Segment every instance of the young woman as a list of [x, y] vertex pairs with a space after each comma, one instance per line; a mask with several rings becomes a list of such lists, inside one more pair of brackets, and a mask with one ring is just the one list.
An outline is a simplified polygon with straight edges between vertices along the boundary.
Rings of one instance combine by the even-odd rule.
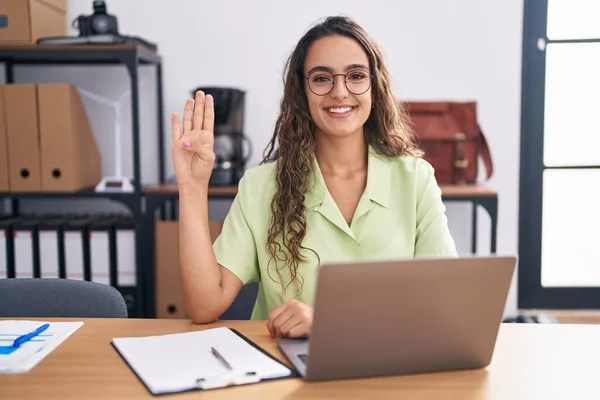
[[423, 160], [413, 140], [405, 112], [393, 94], [388, 71], [379, 48], [352, 19], [331, 16], [308, 31], [300, 40], [286, 64], [285, 85], [279, 117], [263, 163], [246, 171], [220, 235], [212, 246], [209, 232], [207, 190], [214, 159], [213, 146], [214, 111], [212, 97], [200, 92], [186, 101], [181, 124], [177, 114], [172, 115], [173, 157], [180, 199], [180, 271], [186, 311], [196, 323], [207, 323], [215, 320], [231, 305], [243, 285], [250, 282], [259, 282], [259, 291], [252, 318], [266, 320], [271, 336], [298, 337], [309, 335], [312, 321], [312, 305], [319, 264], [329, 261], [433, 256], [456, 257], [456, 247], [448, 229], [444, 204], [430, 164]]

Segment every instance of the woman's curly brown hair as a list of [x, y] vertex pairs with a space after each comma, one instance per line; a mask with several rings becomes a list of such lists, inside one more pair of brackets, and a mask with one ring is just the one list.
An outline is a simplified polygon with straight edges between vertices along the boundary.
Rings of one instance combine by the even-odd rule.
[[[348, 17], [335, 16], [327, 18], [307, 31], [298, 43], [286, 63], [283, 77], [284, 83], [284, 91], [280, 105], [280, 113], [275, 126], [274, 133], [266, 149], [262, 163], [277, 161], [276, 168], [276, 177], [277, 189], [271, 204], [271, 222], [266, 245], [270, 259], [275, 265], [275, 269], [284, 290], [292, 283], [296, 286], [296, 294], [300, 293], [303, 278], [298, 274], [298, 266], [307, 259], [301, 254], [301, 250], [306, 249], [302, 244], [307, 228], [304, 201], [304, 194], [308, 189], [312, 157], [315, 151], [315, 128], [309, 112], [305, 91], [303, 70], [306, 54], [311, 43], [326, 36], [341, 35], [354, 39], [363, 47], [369, 59], [369, 65], [373, 79], [371, 93], [374, 107], [366, 122], [364, 131], [366, 143], [370, 145], [380, 154], [386, 156], [421, 156], [421, 152], [413, 139], [413, 134], [406, 111], [393, 94], [388, 71], [381, 51], [377, 45], [357, 23]], [[284, 285], [280, 269], [287, 268], [290, 274], [291, 281]]]

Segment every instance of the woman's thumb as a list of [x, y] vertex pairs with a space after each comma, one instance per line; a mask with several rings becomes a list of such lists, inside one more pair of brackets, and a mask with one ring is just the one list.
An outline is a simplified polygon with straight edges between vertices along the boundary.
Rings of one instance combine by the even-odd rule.
[[196, 141], [192, 142], [188, 141], [184, 141], [182, 145], [184, 150], [197, 154], [204, 162], [209, 163], [214, 162], [215, 156], [213, 152], [202, 145], [200, 142]]
[[185, 140], [187, 141], [183, 141], [182, 144], [183, 149], [195, 153], [193, 152], [198, 153], [200, 150], [198, 142], [193, 142], [189, 141]]

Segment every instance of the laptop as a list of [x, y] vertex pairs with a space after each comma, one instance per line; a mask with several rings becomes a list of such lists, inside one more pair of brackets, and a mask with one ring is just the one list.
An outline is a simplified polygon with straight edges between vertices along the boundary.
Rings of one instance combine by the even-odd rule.
[[305, 380], [314, 381], [485, 368], [491, 361], [517, 259], [511, 256], [476, 256], [447, 259], [419, 259], [340, 263], [330, 263], [320, 267], [313, 313], [313, 323], [310, 338], [304, 339], [278, 338], [278, 347]]

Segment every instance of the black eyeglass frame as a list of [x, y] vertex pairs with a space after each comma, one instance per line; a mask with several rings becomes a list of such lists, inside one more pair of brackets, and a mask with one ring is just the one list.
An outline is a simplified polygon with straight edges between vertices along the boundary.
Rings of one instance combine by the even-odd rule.
[[[374, 75], [370, 73], [368, 74], [369, 78], [369, 85], [365, 91], [358, 93], [353, 92], [347, 85], [347, 78], [349, 74], [358, 72], [357, 70], [353, 70], [343, 74], [331, 74], [333, 79], [332, 80], [332, 84], [330, 89], [326, 93], [322, 94], [317, 93], [311, 88], [310, 81], [308, 83], [309, 90], [314, 94], [318, 96], [325, 96], [329, 94], [334, 89], [336, 81], [336, 76], [344, 76], [344, 84], [347, 90], [354, 95], [361, 95], [365, 93], [372, 87], [372, 83]], [[316, 73], [322, 73], [325, 71], [321, 71], [317, 70], [312, 72], [309, 76], [303, 76], [304, 79], [309, 80], [311, 76]], [[367, 72], [366, 70], [362, 72]]]

